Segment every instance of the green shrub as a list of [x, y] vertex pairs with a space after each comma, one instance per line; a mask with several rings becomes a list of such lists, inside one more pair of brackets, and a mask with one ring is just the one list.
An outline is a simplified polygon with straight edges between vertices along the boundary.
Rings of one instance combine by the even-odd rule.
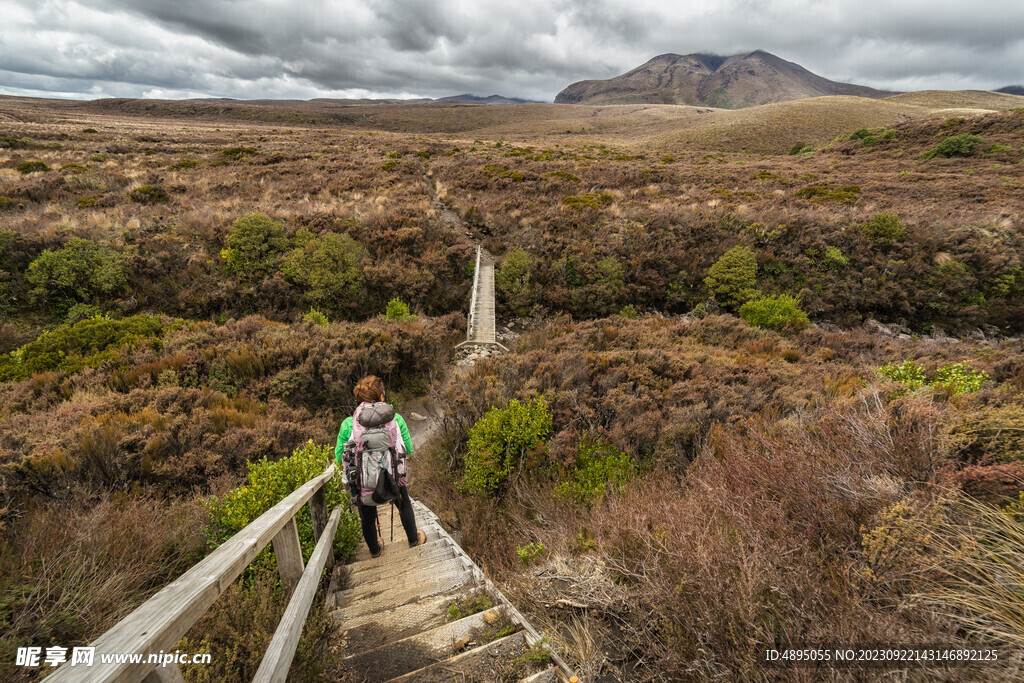
[[14, 202], [9, 198], [5, 196], [0, 196], [0, 210], [5, 210], [13, 206]]
[[[306, 445], [295, 450], [291, 456], [270, 462], [265, 457], [259, 461], [248, 463], [247, 484], [221, 497], [212, 497], [206, 502], [212, 516], [206, 532], [212, 547], [217, 547], [306, 482], [322, 473], [333, 460], [333, 449], [328, 446], [317, 446], [310, 440]], [[357, 517], [348, 507], [348, 494], [342, 483], [342, 476], [336, 475], [324, 485], [328, 513], [341, 504], [342, 512], [334, 543], [335, 554], [341, 558], [347, 557], [357, 545], [361, 537], [360, 524]], [[316, 544], [308, 506], [303, 506], [295, 516], [304, 557], [308, 558]], [[272, 549], [267, 547], [250, 569], [258, 572], [261, 564], [272, 564]]]
[[72, 324], [81, 321], [103, 316], [103, 311], [98, 307], [90, 304], [76, 303], [69, 309], [64, 318], [64, 322]]
[[414, 317], [411, 313], [408, 305], [397, 297], [390, 300], [387, 305], [385, 311], [384, 316], [388, 319], [400, 322], [407, 320]]
[[1000, 144], [996, 143], [984, 153], [990, 154], [1013, 151], [1013, 147], [1008, 145]]
[[144, 185], [131, 190], [129, 194], [130, 198], [135, 202], [145, 204], [157, 204], [169, 201], [167, 193], [160, 187], [149, 185]]
[[495, 283], [497, 291], [501, 294], [510, 311], [516, 315], [526, 315], [533, 303], [534, 298], [533, 293], [532, 278], [533, 260], [530, 255], [521, 248], [516, 248], [505, 254], [501, 264], [495, 272]]
[[749, 324], [764, 328], [778, 330], [801, 330], [809, 323], [806, 313], [799, 308], [800, 303], [797, 298], [786, 295], [759, 297], [746, 302], [739, 308], [739, 316]]
[[617, 314], [621, 317], [630, 320], [635, 320], [640, 318], [639, 314], [636, 308], [631, 304], [630, 304], [623, 307]]
[[469, 431], [468, 449], [464, 465], [464, 488], [470, 492], [496, 494], [501, 491], [509, 476], [517, 470], [529, 454], [545, 449], [545, 440], [552, 430], [552, 418], [543, 395], [524, 402], [514, 399], [509, 402], [506, 408], [492, 407]]
[[793, 144], [788, 153], [792, 155], [803, 153], [808, 147], [805, 142], [797, 142]]
[[20, 163], [15, 167], [18, 172], [25, 174], [40, 172], [46, 172], [51, 169], [44, 162], [38, 161], [26, 161]]
[[303, 321], [317, 325], [321, 327], [327, 327], [330, 323], [329, 317], [324, 313], [312, 306], [309, 311], [303, 316]]
[[967, 361], [947, 364], [939, 368], [931, 379], [927, 379], [924, 369], [916, 362], [907, 360], [899, 364], [886, 364], [879, 368], [878, 373], [883, 377], [901, 384], [905, 387], [896, 394], [900, 395], [915, 391], [925, 386], [945, 391], [950, 394], [971, 393], [980, 390], [982, 386], [989, 376], [986, 372], [972, 369]]
[[970, 393], [980, 390], [983, 384], [989, 377], [987, 372], [971, 369], [967, 361], [952, 363], [943, 366], [937, 370], [934, 378], [931, 383], [934, 387], [944, 389], [951, 394]]
[[878, 213], [867, 223], [863, 225], [863, 232], [870, 241], [880, 245], [889, 246], [903, 238], [905, 234], [905, 228], [896, 213]]
[[560, 171], [555, 171], [544, 174], [548, 177], [561, 179], [570, 182], [579, 182], [580, 178], [572, 173], [568, 171], [562, 170], [558, 170]]
[[802, 188], [795, 193], [796, 197], [805, 199], [815, 202], [831, 202], [849, 204], [855, 203], [861, 193], [861, 187], [854, 185], [836, 188], [832, 188], [824, 186], [809, 186]]
[[939, 156], [948, 158], [955, 157], [965, 157], [970, 155], [973, 148], [982, 141], [981, 136], [967, 133], [948, 137], [935, 147], [923, 153], [919, 158], [924, 159], [929, 159]]
[[309, 301], [315, 305], [339, 308], [356, 301], [362, 289], [364, 276], [362, 265], [367, 255], [363, 246], [344, 233], [327, 232], [315, 238], [308, 232], [301, 231], [297, 239], [301, 244], [282, 258], [280, 268], [288, 280], [301, 288]]
[[222, 156], [228, 159], [238, 160], [246, 156], [253, 156], [258, 154], [258, 152], [255, 148], [249, 147], [234, 147], [225, 149], [220, 152]]
[[577, 196], [567, 196], [562, 201], [563, 205], [575, 210], [598, 209], [610, 205], [613, 201], [612, 196], [606, 193], [589, 193]]
[[227, 248], [221, 252], [229, 270], [243, 280], [251, 280], [267, 274], [280, 253], [288, 247], [283, 225], [260, 212], [252, 212], [235, 220], [230, 231], [227, 241]]
[[580, 440], [573, 468], [567, 479], [556, 485], [555, 491], [556, 495], [573, 499], [582, 505], [587, 505], [600, 498], [610, 489], [619, 489], [634, 477], [635, 472], [632, 459], [627, 453], [619, 451], [596, 435], [587, 434]]
[[826, 247], [824, 259], [826, 266], [835, 270], [840, 270], [849, 265], [849, 260], [838, 247], [832, 246]]
[[0, 356], [0, 382], [25, 378], [35, 373], [56, 370], [75, 372], [87, 366], [95, 367], [112, 356], [107, 351], [139, 341], [156, 339], [163, 333], [164, 327], [159, 319], [145, 314], [119, 320], [113, 320], [103, 317], [94, 317], [62, 325], [41, 335], [35, 340], [4, 356]]
[[69, 171], [74, 174], [84, 173], [88, 171], [87, 167], [79, 164], [70, 163], [62, 165], [61, 170]]
[[189, 169], [198, 166], [198, 160], [194, 158], [186, 157], [181, 160], [178, 164], [178, 167], [182, 169]]
[[386, 171], [390, 171], [394, 169], [400, 165], [400, 162], [396, 159], [390, 159], [384, 162], [380, 167], [380, 169]]
[[542, 542], [531, 542], [524, 546], [517, 546], [517, 555], [523, 564], [528, 564], [545, 552], [545, 548]]
[[69, 305], [74, 302], [98, 302], [122, 291], [128, 281], [124, 255], [116, 250], [103, 247], [87, 239], [73, 238], [59, 250], [45, 250], [29, 264], [25, 277], [29, 284], [33, 286], [33, 294], [56, 303]]
[[714, 263], [704, 281], [711, 295], [723, 306], [737, 306], [753, 297], [755, 293], [757, 262], [755, 254], [749, 247], [737, 246], [729, 250]]

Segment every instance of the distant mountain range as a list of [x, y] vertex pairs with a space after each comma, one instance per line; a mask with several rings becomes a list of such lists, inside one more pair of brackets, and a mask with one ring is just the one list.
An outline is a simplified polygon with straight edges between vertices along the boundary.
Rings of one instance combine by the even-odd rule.
[[1024, 96], [1024, 86], [1018, 85], [1011, 85], [999, 89], [993, 92], [1005, 93], [1003, 94], [1019, 95]]
[[440, 103], [478, 104], [491, 105], [500, 105], [513, 104], [534, 103], [538, 101], [515, 98], [511, 98], [498, 95], [493, 95], [486, 97], [482, 97], [466, 93], [466, 94], [457, 95], [439, 98], [433, 101]]
[[817, 75], [798, 65], [761, 50], [730, 56], [722, 56], [696, 53], [687, 55], [663, 54], [628, 72], [610, 79], [580, 81], [565, 88], [555, 98], [555, 103], [576, 104], [635, 104], [639, 103], [682, 104], [732, 109], [818, 96], [837, 95], [852, 95], [871, 98], [882, 98], [896, 93], [863, 86], [832, 81]]

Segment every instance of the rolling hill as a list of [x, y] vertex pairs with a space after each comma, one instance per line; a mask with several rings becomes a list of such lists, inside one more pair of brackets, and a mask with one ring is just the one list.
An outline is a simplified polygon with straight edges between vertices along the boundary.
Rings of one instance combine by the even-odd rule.
[[728, 109], [737, 109], [751, 106], [819, 96], [850, 95], [872, 98], [882, 98], [894, 93], [857, 85], [835, 82], [814, 74], [797, 64], [782, 59], [761, 49], [752, 52], [727, 57], [703, 54], [663, 54], [628, 72], [610, 79], [581, 81], [568, 86], [557, 95], [555, 102], [562, 104], [632, 104], [641, 103], [702, 105]]

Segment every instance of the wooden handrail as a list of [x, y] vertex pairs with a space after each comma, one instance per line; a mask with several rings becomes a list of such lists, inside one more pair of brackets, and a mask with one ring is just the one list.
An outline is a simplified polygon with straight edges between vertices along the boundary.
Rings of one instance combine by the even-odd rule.
[[315, 548], [282, 617], [260, 665], [253, 679], [254, 683], [281, 683], [285, 681], [320, 580], [321, 574], [327, 563], [328, 557], [333, 555], [333, 539], [341, 516], [341, 509], [339, 505], [333, 512], [328, 523]]
[[[54, 682], [84, 680], [109, 682], [140, 681], [156, 667], [146, 661], [150, 653], [173, 652], [174, 646], [263, 549], [273, 540], [275, 548], [293, 548], [294, 516], [336, 473], [333, 463], [321, 474], [301, 486], [225, 542], [176, 580], [161, 590], [91, 644], [95, 648], [96, 656], [92, 667], [63, 665], [47, 679]], [[101, 663], [101, 654], [144, 653], [143, 662]], [[279, 568], [287, 590], [289, 582], [285, 575], [295, 575], [295, 566], [285, 567], [279, 557]], [[304, 575], [299, 554], [298, 575]]]

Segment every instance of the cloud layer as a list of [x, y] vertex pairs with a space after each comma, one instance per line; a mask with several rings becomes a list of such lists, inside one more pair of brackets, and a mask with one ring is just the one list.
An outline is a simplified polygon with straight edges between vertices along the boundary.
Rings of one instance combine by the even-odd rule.
[[72, 97], [197, 97], [280, 98], [345, 97], [436, 97], [466, 92], [514, 96], [550, 101], [559, 90], [575, 80], [615, 76], [662, 52], [732, 54], [760, 47], [824, 76], [890, 90], [993, 88], [1024, 81], [1024, 3], [984, 0], [965, 3], [946, 0], [848, 1], [796, 0], [706, 0], [701, 3], [657, 2], [650, 0], [133, 0], [0, 0], [0, 94]]

